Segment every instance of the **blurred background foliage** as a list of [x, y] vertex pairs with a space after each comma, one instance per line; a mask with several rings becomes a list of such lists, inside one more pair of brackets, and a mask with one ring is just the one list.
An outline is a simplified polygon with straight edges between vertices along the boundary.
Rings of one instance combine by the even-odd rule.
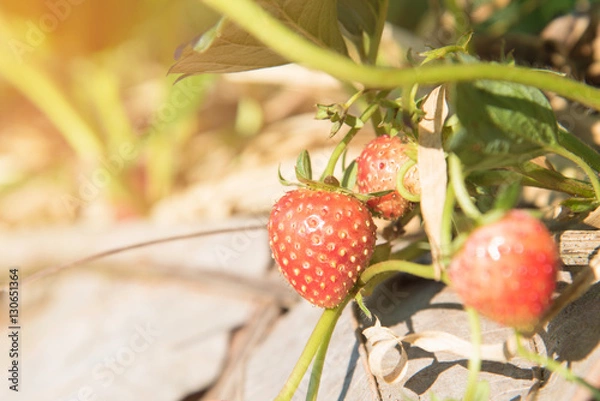
[[[100, 213], [105, 217], [120, 219], [144, 215], [155, 201], [171, 192], [176, 184], [180, 168], [186, 168], [179, 156], [198, 128], [197, 116], [206, 95], [214, 81], [214, 77], [194, 77], [182, 101], [171, 108], [175, 77], [166, 76], [177, 46], [213, 24], [218, 17], [195, 1], [133, 1], [60, 0], [27, 2], [8, 0], [0, 4], [0, 25], [5, 45], [0, 54], [1, 116], [0, 144], [2, 169], [0, 203], [5, 199], [3, 221], [8, 224], [18, 224], [24, 220], [34, 223], [77, 219], [94, 204], [104, 204]], [[48, 191], [36, 202], [32, 198], [40, 187]]]
[[[296, 114], [312, 112], [316, 99], [307, 96], [304, 103], [288, 107], [285, 112], [268, 114], [267, 102], [277, 98], [285, 84], [240, 84], [210, 75], [192, 77], [175, 84], [177, 77], [168, 75], [177, 48], [205, 31], [218, 19], [197, 0], [131, 0], [126, 2], [113, 0], [3, 0], [0, 6], [0, 172], [0, 225], [8, 227], [72, 222], [80, 220], [111, 221], [144, 217], [158, 201], [203, 180], [215, 179], [235, 167], [237, 158], [269, 124]], [[432, 0], [426, 1], [394, 0], [390, 2], [389, 22], [398, 29], [432, 47], [451, 43], [468, 30], [475, 31], [474, 50], [486, 59], [498, 59], [521, 52], [530, 56], [532, 45], [539, 52], [523, 62], [535, 65], [553, 67], [582, 79], [588, 79], [587, 70], [595, 61], [594, 43], [597, 26], [597, 1], [555, 0]], [[566, 14], [587, 16], [588, 48], [583, 70], [554, 63], [547, 44], [540, 35], [553, 19]]]

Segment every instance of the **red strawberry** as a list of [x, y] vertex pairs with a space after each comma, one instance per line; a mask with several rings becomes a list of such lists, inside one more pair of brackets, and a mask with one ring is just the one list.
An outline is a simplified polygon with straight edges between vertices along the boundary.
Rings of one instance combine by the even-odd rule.
[[273, 256], [285, 278], [298, 293], [310, 302], [319, 307], [332, 308], [339, 305], [353, 287], [361, 271], [365, 269], [372, 255], [376, 239], [376, 229], [369, 211], [359, 200], [344, 194], [319, 190], [298, 189], [286, 193], [273, 207], [268, 224], [270, 244]]
[[[398, 171], [403, 165], [411, 160], [406, 154], [412, 145], [405, 143], [397, 136], [393, 137], [385, 135], [377, 138], [368, 143], [357, 159], [357, 184], [359, 193], [370, 193], [396, 189], [396, 182]], [[367, 204], [384, 219], [395, 220], [411, 209], [413, 204], [396, 191], [387, 195], [369, 200]], [[417, 168], [416, 165], [410, 168], [404, 179], [404, 185], [408, 191], [416, 195], [420, 193], [420, 188]]]
[[540, 221], [523, 211], [512, 210], [499, 220], [475, 230], [471, 233], [462, 247], [454, 257], [449, 267], [449, 275], [452, 285], [466, 305], [473, 307], [482, 314], [499, 323], [526, 331], [532, 329], [551, 303], [560, 261], [557, 246], [550, 233]]

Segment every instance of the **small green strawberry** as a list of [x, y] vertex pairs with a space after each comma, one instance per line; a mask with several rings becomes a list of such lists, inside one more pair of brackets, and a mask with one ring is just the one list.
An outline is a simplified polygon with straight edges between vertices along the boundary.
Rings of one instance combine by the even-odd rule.
[[551, 234], [540, 221], [523, 211], [512, 210], [495, 222], [476, 229], [470, 234], [461, 248], [451, 261], [448, 272], [451, 284], [466, 305], [471, 306], [483, 315], [497, 322], [524, 331], [532, 330], [551, 304], [560, 262], [557, 246]]
[[[414, 146], [404, 142], [397, 136], [392, 137], [384, 135], [369, 142], [356, 160], [357, 164], [357, 186], [360, 193], [371, 193], [392, 190], [396, 190], [386, 195], [368, 200], [367, 205], [384, 218], [390, 220], [396, 220], [412, 208], [413, 203], [401, 195], [397, 190], [397, 176], [399, 171], [405, 163], [413, 163], [407, 154]], [[404, 187], [410, 192], [416, 195], [420, 194], [420, 186], [417, 166], [413, 165], [404, 176]]]
[[327, 308], [332, 308], [340, 304], [354, 286], [360, 273], [365, 269], [373, 253], [376, 240], [376, 228], [369, 211], [360, 201], [353, 197], [342, 193], [302, 188], [288, 192], [275, 203], [268, 223], [269, 241], [273, 256], [285, 278], [300, 295], [316, 306]]

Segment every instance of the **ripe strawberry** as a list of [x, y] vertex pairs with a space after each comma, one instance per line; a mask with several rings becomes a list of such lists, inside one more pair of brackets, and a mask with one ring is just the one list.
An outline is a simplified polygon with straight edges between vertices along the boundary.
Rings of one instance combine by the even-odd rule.
[[482, 314], [499, 323], [525, 331], [532, 329], [551, 303], [560, 261], [557, 246], [548, 230], [540, 221], [523, 211], [514, 210], [509, 212], [498, 221], [479, 228], [472, 232], [449, 266], [449, 275], [451, 283], [465, 304], [474, 308]]
[[310, 302], [319, 307], [332, 308], [338, 305], [353, 287], [360, 273], [367, 265], [372, 255], [376, 239], [376, 229], [369, 211], [359, 200], [344, 194], [320, 190], [298, 189], [286, 193], [273, 207], [268, 224], [269, 240], [273, 256], [285, 278], [298, 293]]
[[[411, 160], [406, 154], [412, 145], [402, 142], [401, 138], [384, 135], [369, 142], [357, 159], [357, 184], [359, 193], [370, 193], [396, 189], [396, 182], [398, 171], [403, 165]], [[402, 196], [399, 192], [395, 191], [381, 197], [370, 199], [366, 204], [385, 219], [395, 220], [411, 209], [413, 204]], [[410, 192], [416, 195], [420, 193], [420, 188], [417, 167], [416, 165], [409, 169], [404, 178], [404, 186]]]

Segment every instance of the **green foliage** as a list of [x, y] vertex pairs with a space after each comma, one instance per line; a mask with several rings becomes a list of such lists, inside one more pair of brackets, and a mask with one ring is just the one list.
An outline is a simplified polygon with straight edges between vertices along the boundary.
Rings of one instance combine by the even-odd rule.
[[492, 210], [507, 211], [515, 207], [521, 194], [522, 184], [520, 181], [516, 180], [515, 181], [509, 182], [500, 186], [498, 191], [495, 197], [495, 201]]
[[390, 2], [387, 18], [387, 21], [395, 25], [411, 31], [416, 31], [423, 22], [423, 20], [428, 19], [428, 13], [431, 2], [427, 1], [401, 0], [395, 0]]
[[300, 154], [297, 159], [295, 170], [296, 176], [299, 181], [305, 180], [312, 180], [312, 168], [310, 156], [307, 150], [303, 150]]
[[356, 183], [357, 169], [357, 165], [356, 161], [352, 161], [349, 166], [345, 169], [341, 183], [342, 187], [349, 189], [353, 189], [354, 188]]
[[[227, 18], [223, 17], [218, 23], [194, 41], [183, 48], [178, 60], [171, 68], [171, 72], [187, 75], [201, 73], [227, 73], [244, 71], [286, 64], [288, 61], [265, 45]], [[347, 52], [345, 44], [337, 23], [337, 11], [336, 2], [332, 1], [310, 0], [261, 0], [257, 2], [286, 26], [318, 46], [331, 49], [342, 54]], [[348, 24], [353, 21], [353, 17], [347, 17]]]
[[[418, 215], [426, 222], [432, 215], [440, 216], [437, 233], [426, 232], [426, 240], [415, 241], [406, 248], [421, 250], [427, 240], [434, 257], [431, 265], [409, 262], [400, 251], [392, 253], [394, 237], [388, 235], [345, 303], [362, 289], [370, 289], [391, 273], [402, 272], [449, 283], [445, 269], [452, 254], [461, 244], [466, 230], [494, 218], [515, 206], [525, 185], [560, 191], [573, 197], [564, 203], [575, 213], [587, 212], [600, 201], [600, 182], [596, 174], [600, 167], [599, 155], [572, 138], [570, 133], [560, 130], [553, 111], [542, 90], [552, 91], [600, 109], [600, 91], [562, 76], [524, 67], [483, 62], [466, 55], [470, 34], [466, 34], [455, 44], [435, 49], [420, 55], [424, 59], [405, 68], [375, 66], [388, 5], [387, 0], [344, 0], [330, 1], [308, 0], [228, 0], [205, 0], [206, 4], [225, 15], [218, 25], [186, 48], [172, 71], [186, 74], [241, 71], [281, 64], [289, 60], [330, 74], [355, 89], [350, 100], [342, 104], [317, 105], [316, 119], [331, 121], [330, 138], [345, 125], [351, 127], [337, 143], [320, 178], [314, 179], [308, 151], [300, 152], [295, 168], [297, 183], [289, 182], [279, 175], [283, 184], [347, 193], [364, 202], [402, 189], [405, 170], [398, 172], [400, 185], [377, 193], [356, 194], [357, 164], [353, 160], [342, 172], [341, 184], [334, 175], [341, 157], [344, 167], [349, 144], [368, 122], [377, 135], [404, 135], [418, 146], [417, 155], [426, 158], [429, 145], [424, 139], [429, 134], [440, 135], [435, 145], [440, 157], [435, 166], [420, 163], [421, 197], [405, 198], [415, 204], [421, 199], [441, 198], [438, 205], [415, 207], [406, 221], [401, 218], [393, 223], [400, 236], [403, 223]], [[276, 400], [289, 401], [317, 351], [324, 359], [329, 337], [341, 308], [324, 312], [325, 320], [318, 324], [293, 372]], [[534, 164], [530, 159], [548, 153], [554, 153], [573, 161], [587, 174], [590, 183], [569, 178], [547, 166]], [[481, 401], [489, 399], [489, 385], [478, 381], [482, 355], [474, 351], [469, 363], [469, 376], [465, 400]], [[429, 111], [416, 98], [423, 84], [440, 84], [452, 95], [450, 99], [440, 96]], [[307, 399], [316, 400], [321, 367], [318, 363]], [[344, 44], [340, 24], [346, 37], [356, 48], [361, 60], [351, 60]], [[440, 183], [441, 196], [433, 196], [426, 181]], [[473, 349], [480, 350], [479, 326], [472, 332]], [[443, 2], [457, 17], [462, 11], [455, 1]], [[514, 3], [520, 12], [538, 2], [523, 0]], [[361, 110], [355, 115], [348, 113], [352, 104]], [[389, 98], [391, 93], [402, 94], [401, 98]], [[552, 1], [556, 7], [567, 2]], [[470, 317], [476, 316], [475, 310], [469, 310]], [[455, 113], [447, 118], [447, 109]], [[444, 153], [439, 142], [444, 142]]]
[[496, 81], [483, 80], [457, 84], [454, 96], [456, 112], [462, 126], [450, 140], [450, 149], [458, 154], [465, 165], [481, 168], [505, 166], [519, 163], [544, 153], [556, 145], [558, 128], [555, 116], [548, 101], [541, 91], [535, 88], [518, 84]]
[[513, 32], [533, 34], [537, 34], [554, 18], [558, 16], [569, 12], [577, 7], [578, 0], [548, 0], [544, 1], [534, 0], [515, 0], [510, 2], [507, 6], [493, 13], [491, 17], [476, 27], [476, 31], [485, 31], [496, 35], [508, 32]]
[[358, 40], [362, 41], [364, 34], [369, 35], [373, 35], [376, 30], [376, 25], [380, 10], [380, 0], [338, 0], [338, 13], [340, 22], [348, 32], [349, 36], [352, 40]]
[[595, 201], [590, 202], [590, 198], [583, 198], [571, 197], [561, 202], [561, 205], [569, 209], [571, 212], [576, 214], [590, 212], [600, 206], [600, 203]]
[[339, 21], [345, 30], [345, 36], [355, 45], [359, 52], [364, 58], [368, 51], [365, 42], [365, 38], [372, 37], [376, 34], [377, 21], [380, 13], [380, 0], [338, 0], [338, 9]]

